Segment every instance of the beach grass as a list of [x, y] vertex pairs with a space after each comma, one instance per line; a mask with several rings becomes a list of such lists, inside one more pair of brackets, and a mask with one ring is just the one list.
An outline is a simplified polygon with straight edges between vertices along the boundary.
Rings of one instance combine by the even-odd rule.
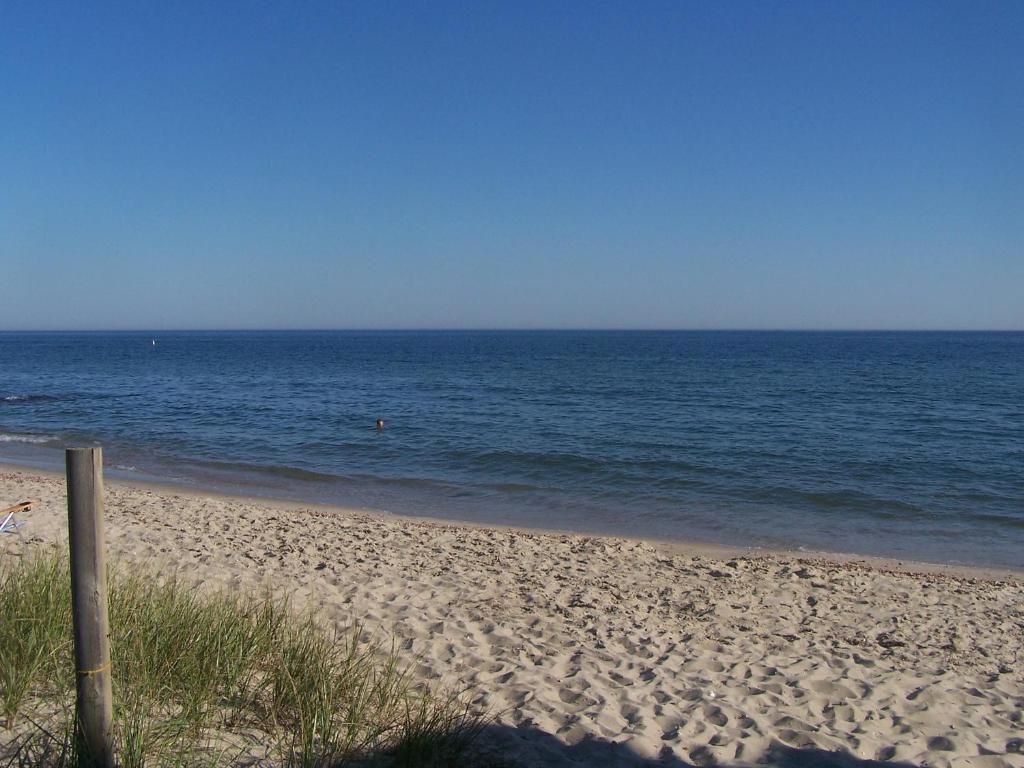
[[[444, 766], [465, 764], [485, 723], [460, 697], [418, 686], [395, 647], [368, 639], [360, 626], [330, 633], [311, 612], [296, 611], [287, 599], [200, 591], [183, 581], [115, 569], [109, 582], [116, 748], [120, 765], [129, 768], [169, 765], [224, 765], [258, 756], [274, 764], [305, 767], [371, 763], [396, 766]], [[12, 765], [74, 766], [73, 712], [74, 681], [68, 560], [59, 554], [38, 552], [0, 560], [0, 712], [14, 738], [0, 757]]]

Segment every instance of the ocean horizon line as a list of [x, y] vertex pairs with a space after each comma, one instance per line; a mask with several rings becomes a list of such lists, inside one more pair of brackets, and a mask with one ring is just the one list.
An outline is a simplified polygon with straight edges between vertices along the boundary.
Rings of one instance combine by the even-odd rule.
[[144, 333], [163, 334], [186, 333], [435, 333], [730, 333], [771, 334], [786, 333], [829, 334], [974, 334], [978, 333], [1007, 334], [1024, 333], [1024, 328], [797, 328], [758, 328], [730, 327], [686, 328], [638, 327], [468, 327], [464, 328], [428, 327], [419, 328], [403, 327], [289, 327], [283, 328], [255, 327], [219, 328], [209, 327], [160, 329], [140, 327], [136, 328], [88, 328], [80, 329], [58, 328], [12, 328], [0, 329], [0, 334], [61, 334]]

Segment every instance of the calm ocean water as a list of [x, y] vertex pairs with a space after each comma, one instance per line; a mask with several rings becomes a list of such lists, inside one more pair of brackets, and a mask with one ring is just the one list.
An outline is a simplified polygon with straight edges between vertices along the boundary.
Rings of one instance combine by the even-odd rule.
[[[60, 446], [99, 441], [113, 474], [433, 516], [586, 531], [757, 545], [813, 548], [943, 561], [1024, 567], [1024, 333], [496, 332], [0, 333], [0, 458], [34, 465], [60, 466]], [[382, 434], [373, 429], [378, 416], [388, 423]]]

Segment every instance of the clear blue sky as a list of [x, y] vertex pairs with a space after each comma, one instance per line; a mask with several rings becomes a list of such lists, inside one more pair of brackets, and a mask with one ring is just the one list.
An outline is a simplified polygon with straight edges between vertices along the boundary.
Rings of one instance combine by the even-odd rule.
[[498, 3], [3, 3], [0, 14], [0, 328], [413, 328], [417, 327], [868, 328], [1024, 328], [1024, 2], [1008, 2], [521, 2]]

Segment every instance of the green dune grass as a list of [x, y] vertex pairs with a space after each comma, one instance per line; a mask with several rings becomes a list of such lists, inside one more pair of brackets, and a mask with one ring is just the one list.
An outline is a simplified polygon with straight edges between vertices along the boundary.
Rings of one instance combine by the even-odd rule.
[[[116, 750], [121, 767], [227, 765], [257, 756], [284, 766], [388, 765], [393, 766], [452, 766], [473, 763], [474, 741], [485, 723], [459, 696], [440, 693], [415, 683], [395, 648], [366, 639], [359, 627], [330, 634], [309, 612], [298, 612], [284, 599], [222, 593], [202, 593], [183, 581], [114, 569], [109, 583]], [[0, 711], [10, 735], [0, 754], [11, 765], [75, 765], [73, 730], [74, 681], [68, 560], [59, 554], [38, 552], [21, 557], [5, 555], [0, 560]]]

